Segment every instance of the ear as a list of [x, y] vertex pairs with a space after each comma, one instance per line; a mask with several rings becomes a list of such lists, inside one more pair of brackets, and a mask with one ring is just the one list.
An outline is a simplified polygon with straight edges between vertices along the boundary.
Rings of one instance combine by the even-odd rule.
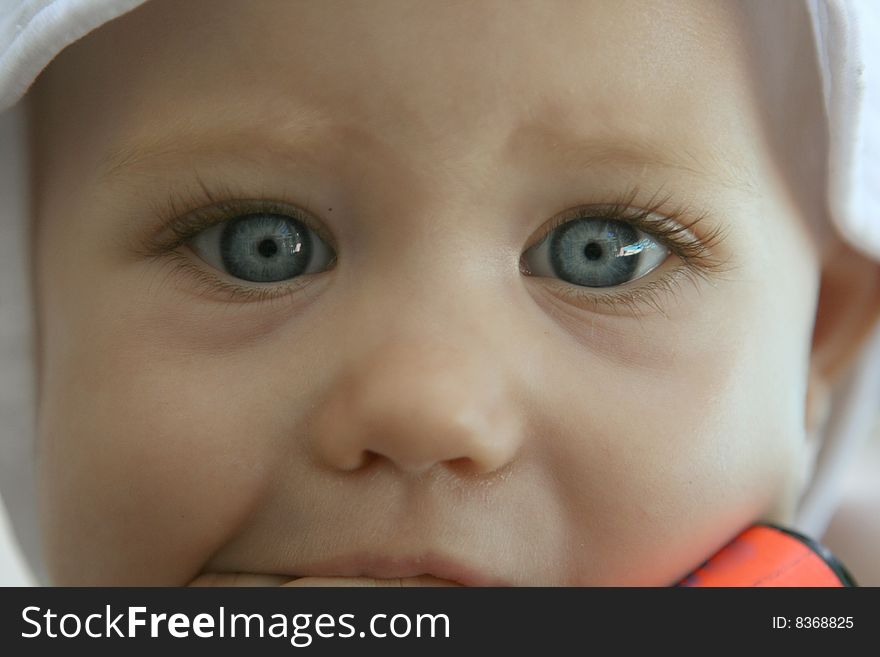
[[880, 264], [860, 254], [840, 240], [835, 239], [824, 255], [816, 319], [813, 335], [807, 392], [805, 425], [809, 436], [817, 435], [824, 426], [831, 408], [832, 393], [843, 375], [853, 364], [880, 319]]

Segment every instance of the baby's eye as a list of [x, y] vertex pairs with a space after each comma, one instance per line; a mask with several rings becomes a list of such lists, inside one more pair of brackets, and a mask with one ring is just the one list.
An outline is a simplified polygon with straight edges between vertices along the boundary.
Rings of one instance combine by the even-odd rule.
[[555, 277], [576, 285], [590, 287], [608, 287], [620, 285], [644, 276], [665, 261], [669, 253], [667, 248], [643, 232], [626, 222], [600, 217], [581, 217], [567, 222], [550, 231], [543, 240], [526, 251], [522, 259], [527, 273], [534, 276]]
[[267, 212], [254, 212], [218, 223], [202, 231], [189, 240], [189, 244], [195, 253], [210, 265], [231, 276], [250, 282], [269, 283], [287, 280], [303, 274], [316, 273], [330, 268], [336, 258], [332, 248], [313, 231], [300, 221], [288, 216]]

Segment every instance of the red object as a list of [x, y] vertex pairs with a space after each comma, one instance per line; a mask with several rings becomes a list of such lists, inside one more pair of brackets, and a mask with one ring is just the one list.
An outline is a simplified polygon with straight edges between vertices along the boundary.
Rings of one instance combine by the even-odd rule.
[[826, 548], [806, 537], [786, 529], [770, 525], [755, 525], [744, 531], [689, 576], [683, 579], [678, 585], [688, 587], [843, 587], [856, 585], [851, 576]]

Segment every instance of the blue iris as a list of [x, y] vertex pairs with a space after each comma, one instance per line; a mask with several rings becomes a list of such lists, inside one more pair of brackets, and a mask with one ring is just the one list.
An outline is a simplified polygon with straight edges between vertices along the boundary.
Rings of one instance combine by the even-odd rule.
[[628, 282], [637, 268], [641, 257], [640, 252], [630, 253], [624, 248], [638, 242], [637, 230], [626, 222], [585, 218], [568, 222], [554, 231], [549, 247], [549, 258], [556, 275], [570, 283], [591, 287], [603, 287], [619, 285]]
[[312, 257], [312, 242], [307, 227], [290, 217], [265, 213], [243, 215], [228, 223], [220, 236], [220, 253], [228, 274], [244, 280], [256, 282], [274, 282], [289, 279], [305, 271]]

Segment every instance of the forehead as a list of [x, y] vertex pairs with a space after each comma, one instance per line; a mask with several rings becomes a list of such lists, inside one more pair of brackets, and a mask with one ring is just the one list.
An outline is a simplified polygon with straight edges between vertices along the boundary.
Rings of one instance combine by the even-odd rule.
[[[664, 159], [681, 168], [705, 168], [706, 161], [733, 163], [753, 113], [741, 21], [734, 3], [679, 0], [642, 2], [383, 2], [379, 3], [198, 0], [183, 2], [152, 0], [76, 45], [67, 67], [85, 64], [93, 74], [80, 81], [69, 110], [82, 113], [86, 125], [97, 107], [101, 115], [100, 132], [111, 166], [139, 158], [125, 143], [152, 144], [160, 152], [184, 146], [171, 127], [183, 127], [194, 139], [204, 132], [203, 145], [265, 137], [267, 142], [332, 136], [369, 141], [387, 153], [468, 153], [470, 158], [504, 153], [533, 157], [540, 147], [566, 151], [566, 135], [592, 142], [599, 158], [611, 143], [621, 146], [623, 159]], [[102, 48], [112, 48], [113, 57], [102, 56]]]

